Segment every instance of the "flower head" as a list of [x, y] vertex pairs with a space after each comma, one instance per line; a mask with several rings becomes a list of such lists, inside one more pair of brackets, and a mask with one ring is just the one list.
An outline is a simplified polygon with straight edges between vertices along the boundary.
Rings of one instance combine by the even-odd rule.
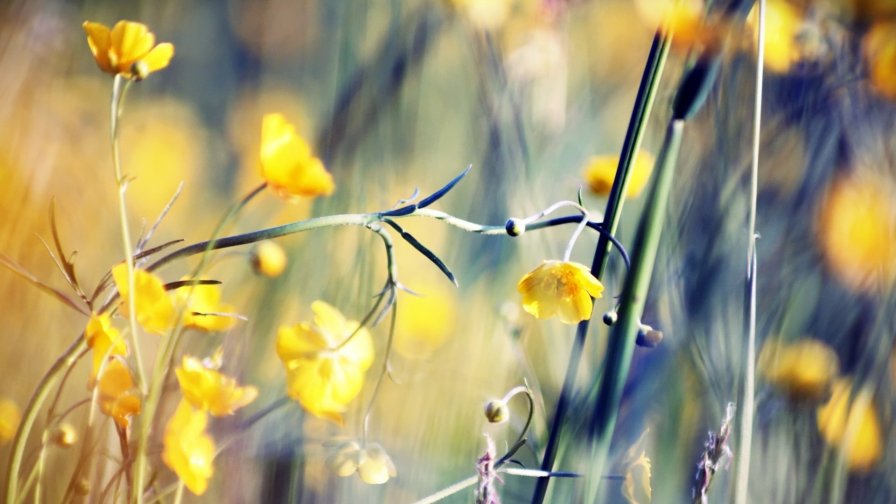
[[391, 459], [385, 450], [378, 443], [367, 443], [363, 449], [360, 444], [353, 440], [345, 440], [329, 445], [333, 450], [326, 462], [328, 467], [341, 477], [348, 477], [357, 472], [362, 482], [373, 485], [385, 484], [390, 478], [397, 476], [396, 469]]
[[139, 413], [141, 409], [141, 399], [139, 393], [134, 384], [131, 372], [125, 363], [117, 357], [107, 362], [98, 379], [98, 401], [100, 410], [105, 414], [111, 417], [120, 427], [125, 428], [129, 425], [129, 418]]
[[209, 284], [187, 286], [177, 289], [175, 296], [178, 302], [185, 304], [184, 317], [184, 326], [207, 331], [226, 331], [234, 326], [237, 319], [233, 316], [220, 314], [233, 314], [237, 309], [231, 305], [220, 303], [221, 294], [219, 285]]
[[184, 356], [180, 367], [175, 370], [176, 375], [185, 399], [195, 407], [207, 411], [214, 416], [224, 416], [233, 414], [235, 410], [251, 403], [258, 396], [258, 390], [253, 386], [239, 386], [236, 380], [204, 365], [202, 361], [192, 356]]
[[758, 372], [770, 383], [793, 399], [820, 399], [830, 392], [830, 388], [839, 371], [839, 360], [836, 353], [822, 341], [807, 338], [790, 343], [767, 342], [763, 347], [758, 360]]
[[[176, 315], [173, 302], [167, 292], [161, 279], [155, 275], [144, 270], [136, 269], [134, 273], [134, 281], [136, 296], [135, 302], [137, 322], [147, 331], [158, 334], [164, 334], [175, 325]], [[121, 310], [124, 315], [128, 316], [129, 300], [129, 289], [127, 265], [123, 263], [115, 266], [112, 270], [114, 280], [121, 297]]]
[[281, 196], [289, 198], [302, 197], [312, 197], [332, 194], [335, 188], [331, 174], [327, 171], [320, 159], [314, 156], [307, 141], [297, 134], [293, 125], [288, 122], [282, 114], [273, 113], [265, 115], [263, 119], [260, 158], [261, 175], [272, 189]]
[[[313, 415], [339, 421], [348, 404], [361, 392], [367, 370], [374, 360], [373, 343], [369, 332], [356, 321], [349, 321], [335, 308], [321, 301], [315, 301], [311, 307], [314, 314], [313, 323], [303, 322], [293, 327], [284, 326], [279, 329], [277, 341], [277, 352], [287, 371], [287, 393]], [[353, 334], [350, 341], [344, 342]]]
[[[609, 195], [614, 181], [619, 160], [618, 156], [595, 156], [590, 158], [583, 172], [583, 176], [592, 192], [598, 195], [604, 196]], [[632, 198], [638, 196], [649, 180], [654, 164], [654, 159], [652, 155], [646, 152], [640, 152], [632, 166], [628, 186], [626, 190], [626, 198]]]
[[14, 401], [7, 399], [0, 399], [0, 445], [12, 439], [18, 429], [21, 418], [21, 412], [18, 406]]
[[207, 413], [203, 410], [193, 408], [187, 400], [182, 400], [179, 404], [177, 409], [167, 424], [164, 435], [164, 446], [162, 456], [164, 463], [173, 470], [188, 489], [196, 495], [202, 495], [208, 487], [208, 481], [214, 473], [213, 461], [215, 454], [215, 444], [213, 438], [205, 431], [208, 419]]
[[517, 288], [523, 297], [523, 309], [537, 318], [549, 318], [557, 315], [563, 323], [574, 324], [591, 317], [593, 303], [592, 298], [601, 298], [603, 285], [592, 275], [587, 267], [579, 263], [553, 260], [546, 261], [523, 277], [519, 282]]
[[174, 54], [174, 46], [170, 43], [155, 44], [155, 36], [143, 23], [121, 20], [111, 30], [101, 23], [86, 21], [82, 25], [87, 35], [87, 42], [99, 68], [104, 72], [114, 75], [119, 74], [129, 79], [141, 80], [153, 72], [167, 67]]
[[817, 420], [818, 428], [825, 441], [843, 451], [846, 462], [851, 471], [865, 471], [871, 468], [881, 459], [885, 440], [879, 418], [873, 402], [870, 388], [863, 388], [852, 395], [852, 380], [845, 378], [837, 381], [833, 387], [833, 393], [829, 401], [817, 410]]
[[100, 315], [92, 314], [89, 320], [84, 333], [85, 339], [88, 346], [93, 349], [93, 365], [90, 376], [91, 383], [94, 379], [105, 359], [114, 355], [126, 355], [126, 349], [125, 343], [118, 330], [111, 325], [111, 318], [108, 312]]

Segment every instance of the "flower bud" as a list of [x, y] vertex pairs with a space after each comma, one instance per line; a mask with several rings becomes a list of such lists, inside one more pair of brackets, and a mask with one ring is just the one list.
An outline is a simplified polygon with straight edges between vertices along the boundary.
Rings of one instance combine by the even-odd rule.
[[526, 231], [526, 223], [519, 219], [513, 218], [509, 218], [505, 224], [505, 229], [508, 235], [512, 237], [520, 236], [522, 234]]
[[53, 441], [58, 447], [67, 448], [75, 444], [78, 440], [78, 435], [73, 426], [65, 422], [56, 429], [53, 435]]
[[615, 310], [611, 310], [604, 314], [602, 319], [605, 325], [610, 326], [614, 325], [618, 319], [618, 314]]
[[287, 257], [285, 252], [281, 246], [274, 242], [269, 240], [265, 240], [256, 244], [251, 253], [251, 263], [253, 268], [256, 273], [272, 278], [279, 276], [285, 270], [287, 263]]
[[150, 72], [149, 66], [146, 62], [142, 60], [138, 60], [132, 64], [131, 72], [134, 76], [134, 80], [138, 81], [142, 80], [146, 78]]
[[664, 337], [663, 333], [661, 331], [657, 330], [646, 324], [641, 324], [636, 339], [636, 345], [647, 348], [653, 348], [659, 345], [662, 341]]
[[91, 485], [89, 481], [85, 478], [81, 478], [75, 483], [74, 487], [74, 491], [76, 495], [82, 496], [86, 496], [90, 494], [91, 489]]
[[499, 400], [490, 400], [485, 407], [485, 415], [490, 423], [501, 423], [507, 420], [510, 416], [510, 411], [505, 401]]

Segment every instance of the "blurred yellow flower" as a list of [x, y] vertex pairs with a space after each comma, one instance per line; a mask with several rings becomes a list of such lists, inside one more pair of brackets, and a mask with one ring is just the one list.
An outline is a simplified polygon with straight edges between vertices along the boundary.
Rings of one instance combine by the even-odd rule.
[[[139, 324], [147, 331], [158, 334], [164, 334], [174, 326], [176, 319], [176, 314], [173, 302], [166, 290], [163, 281], [157, 276], [144, 270], [136, 269], [134, 273], [134, 282], [137, 295], [135, 300], [136, 318]], [[114, 280], [121, 297], [121, 311], [125, 317], [129, 316], [129, 298], [127, 265], [123, 263], [115, 266], [112, 270]]]
[[864, 37], [863, 48], [864, 56], [869, 69], [869, 79], [874, 89], [884, 96], [890, 99], [896, 99], [896, 20], [875, 22]]
[[107, 312], [100, 315], [92, 314], [86, 327], [84, 335], [87, 344], [93, 351], [93, 366], [90, 375], [90, 382], [92, 383], [96, 376], [104, 360], [113, 355], [126, 355], [127, 350], [125, 343], [118, 330], [111, 325], [111, 317]]
[[771, 340], [765, 342], [759, 356], [757, 367], [760, 374], [775, 387], [795, 400], [805, 399], [816, 400], [826, 398], [832, 383], [839, 373], [839, 360], [834, 350], [824, 343], [816, 339], [807, 338], [788, 343], [781, 343]]
[[[374, 357], [373, 342], [368, 330], [355, 321], [348, 321], [337, 309], [322, 301], [314, 301], [311, 306], [314, 316], [313, 323], [303, 322], [293, 327], [284, 326], [279, 329], [276, 345], [278, 356], [283, 362], [287, 372], [287, 393], [309, 412], [315, 416], [341, 422], [343, 413], [348, 405], [361, 391], [367, 370], [372, 364]], [[346, 339], [357, 330], [356, 334], [345, 344]]]
[[256, 244], [253, 248], [251, 254], [251, 263], [254, 271], [259, 274], [272, 278], [279, 276], [285, 270], [288, 260], [285, 252], [281, 246], [275, 242], [270, 240], [265, 240]]
[[127, 78], [141, 80], [153, 72], [167, 67], [174, 54], [174, 46], [170, 43], [155, 44], [155, 36], [143, 23], [121, 20], [111, 30], [101, 23], [85, 21], [82, 26], [86, 33], [89, 47], [100, 69], [112, 75], [119, 74]]
[[186, 354], [182, 360], [182, 365], [175, 370], [184, 398], [195, 407], [207, 411], [214, 416], [224, 416], [231, 415], [238, 409], [249, 404], [256, 399], [258, 392], [257, 388], [253, 386], [239, 386], [236, 380], [204, 365], [202, 361]]
[[124, 362], [117, 357], [108, 361], [98, 379], [98, 402], [101, 411], [112, 418], [120, 427], [125, 428], [129, 425], [129, 417], [140, 413], [141, 407], [141, 397], [135, 387], [130, 370]]
[[[803, 47], [800, 41], [804, 19], [802, 13], [792, 4], [783, 0], [768, 0], [766, 10], [765, 42], [764, 53], [764, 67], [776, 73], [787, 73], [793, 65], [799, 62], [804, 56]], [[758, 33], [757, 8], [755, 4], [746, 21], [754, 34], [753, 48], [758, 45]]]
[[332, 176], [326, 169], [320, 159], [314, 156], [307, 141], [297, 134], [293, 125], [287, 122], [282, 114], [273, 113], [265, 115], [263, 119], [260, 158], [261, 175], [275, 192], [281, 196], [289, 198], [305, 196], [310, 197], [332, 194], [335, 188]]
[[891, 287], [896, 277], [896, 201], [893, 197], [896, 192], [893, 182], [882, 175], [866, 171], [840, 176], [834, 181], [821, 206], [819, 214], [818, 237], [820, 247], [827, 264], [834, 273], [846, 286], [859, 291], [885, 291]]
[[213, 439], [206, 431], [208, 419], [207, 413], [203, 410], [193, 408], [187, 400], [182, 400], [167, 424], [164, 435], [162, 459], [169, 468], [174, 471], [187, 488], [196, 495], [202, 495], [207, 489], [209, 480], [212, 476], [214, 471], [213, 462], [215, 454], [215, 443]]
[[327, 458], [326, 464], [334, 473], [341, 477], [348, 477], [357, 472], [363, 483], [374, 485], [384, 484], [391, 478], [397, 475], [396, 469], [391, 459], [385, 450], [378, 443], [367, 443], [364, 449], [357, 441], [348, 440], [329, 445], [334, 450]]
[[14, 437], [18, 429], [21, 418], [21, 412], [18, 406], [14, 401], [7, 399], [2, 399], [0, 402], [0, 445], [4, 444]]
[[517, 288], [523, 297], [523, 309], [537, 318], [547, 318], [558, 316], [563, 323], [574, 324], [591, 317], [593, 303], [592, 298], [601, 298], [603, 285], [592, 275], [587, 267], [579, 263], [552, 260], [546, 261], [527, 274], [519, 282]]
[[872, 468], [882, 457], [885, 440], [879, 418], [873, 402], [871, 388], [864, 387], [852, 395], [852, 379], [845, 378], [837, 381], [833, 387], [833, 393], [828, 403], [819, 408], [817, 414], [817, 422], [820, 433], [827, 443], [843, 451], [849, 470], [862, 472]]
[[[619, 156], [595, 156], [589, 159], [583, 171], [583, 176], [591, 191], [598, 195], [605, 196], [609, 195], [613, 185], [619, 160]], [[628, 186], [625, 194], [628, 199], [638, 196], [650, 179], [654, 163], [654, 159], [651, 153], [640, 152], [632, 165]]]
[[400, 308], [397, 313], [396, 329], [392, 347], [402, 356], [409, 359], [420, 359], [428, 357], [444, 343], [454, 330], [457, 313], [457, 304], [454, 291], [442, 286], [445, 282], [427, 284], [419, 296], [409, 295], [400, 298]]
[[[176, 290], [175, 296], [178, 306], [184, 305], [184, 327], [190, 327], [206, 331], [225, 331], [233, 327], [238, 319], [234, 316], [237, 308], [228, 304], [221, 304], [220, 299], [221, 295], [220, 285], [210, 284], [184, 286]], [[188, 280], [185, 276], [182, 280]]]
[[667, 27], [673, 34], [671, 43], [674, 50], [681, 52], [686, 52], [696, 45], [704, 46], [713, 43], [719, 31], [715, 26], [705, 24], [706, 10], [705, 2], [701, 0], [635, 0], [635, 5], [640, 16], [651, 29], [655, 30], [662, 27]]

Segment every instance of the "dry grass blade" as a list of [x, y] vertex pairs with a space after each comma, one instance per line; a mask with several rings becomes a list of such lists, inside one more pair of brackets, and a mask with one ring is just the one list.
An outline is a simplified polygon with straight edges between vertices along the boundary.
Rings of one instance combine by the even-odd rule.
[[78, 305], [75, 301], [59, 290], [43, 282], [23, 267], [0, 252], [0, 264], [21, 277], [30, 282], [41, 290], [56, 298], [74, 310], [86, 316], [90, 314], [84, 308]]

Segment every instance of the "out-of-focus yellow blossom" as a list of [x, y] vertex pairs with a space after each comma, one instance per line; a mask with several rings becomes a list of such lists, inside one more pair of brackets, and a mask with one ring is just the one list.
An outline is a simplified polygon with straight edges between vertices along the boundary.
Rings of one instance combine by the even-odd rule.
[[409, 359], [421, 359], [429, 356], [442, 345], [453, 332], [457, 315], [457, 304], [453, 291], [434, 283], [421, 290], [421, 296], [408, 295], [401, 299], [401, 308], [398, 312], [393, 347], [402, 356]]
[[279, 276], [286, 268], [288, 261], [285, 251], [280, 245], [273, 241], [269, 240], [265, 240], [256, 244], [253, 248], [251, 254], [251, 263], [254, 271], [259, 274], [272, 278]]
[[[779, 73], [787, 73], [793, 65], [812, 55], [806, 51], [807, 47], [803, 39], [808, 35], [804, 30], [807, 26], [802, 13], [792, 4], [784, 0], [768, 0], [765, 16], [766, 17], [764, 59], [764, 66], [771, 71]], [[758, 8], [755, 4], [746, 22], [754, 34], [753, 46], [758, 45]]]
[[481, 30], [494, 30], [500, 28], [508, 18], [511, 12], [514, 0], [446, 0], [450, 7], [455, 9], [466, 17], [472, 25]]
[[707, 25], [704, 21], [706, 8], [704, 0], [635, 0], [635, 4], [641, 17], [651, 29], [655, 30], [662, 27], [667, 27], [673, 34], [671, 45], [677, 51], [684, 52], [697, 45], [705, 45], [715, 43], [718, 30], [712, 25]]
[[652, 499], [651, 474], [651, 462], [647, 454], [646, 448], [649, 429], [645, 430], [636, 442], [626, 450], [623, 460], [625, 474], [621, 489], [622, 496], [629, 504], [649, 504]]
[[863, 387], [852, 396], [852, 380], [845, 378], [837, 381], [833, 387], [833, 393], [828, 403], [819, 408], [817, 414], [817, 424], [822, 437], [831, 445], [843, 451], [849, 470], [862, 472], [872, 468], [882, 457], [885, 440], [883, 436], [879, 417], [874, 405], [871, 388]]
[[84, 333], [85, 339], [88, 346], [93, 349], [93, 365], [90, 376], [91, 384], [95, 378], [98, 371], [104, 360], [113, 355], [125, 355], [127, 350], [123, 339], [117, 329], [111, 325], [111, 317], [107, 312], [99, 315], [92, 314], [89, 320]]
[[869, 71], [869, 78], [873, 88], [882, 95], [890, 99], [896, 99], [896, 20], [876, 22], [864, 37], [863, 46], [864, 54]]
[[[277, 341], [277, 353], [287, 369], [287, 393], [313, 415], [341, 422], [343, 413], [348, 405], [361, 391], [367, 370], [374, 360], [374, 349], [372, 339], [366, 328], [360, 327], [358, 321], [349, 321], [335, 308], [323, 301], [315, 301], [311, 307], [315, 317], [312, 323], [303, 322], [293, 327], [284, 326], [279, 329]], [[346, 339], [357, 330], [356, 334], [345, 344]]]
[[384, 484], [391, 478], [397, 475], [396, 469], [391, 459], [385, 450], [378, 443], [367, 443], [363, 449], [357, 441], [347, 440], [331, 445], [333, 452], [328, 456], [326, 464], [334, 473], [341, 477], [347, 477], [357, 473], [364, 483], [374, 485]]
[[202, 495], [207, 489], [209, 480], [212, 476], [214, 471], [213, 462], [215, 454], [215, 443], [213, 439], [206, 431], [208, 416], [205, 410], [193, 408], [188, 401], [182, 400], [167, 424], [164, 435], [162, 459], [169, 468], [176, 473], [179, 478], [190, 491], [197, 495]]
[[125, 428], [129, 425], [129, 417], [138, 414], [141, 409], [141, 397], [135, 387], [130, 370], [120, 359], [115, 358], [108, 361], [101, 373], [98, 380], [98, 402], [101, 411], [112, 418], [120, 427]]
[[0, 446], [13, 438], [18, 429], [21, 418], [21, 412], [18, 406], [14, 401], [7, 399], [2, 399], [0, 402]]
[[261, 175], [275, 192], [284, 197], [313, 197], [332, 194], [335, 188], [332, 176], [326, 169], [320, 159], [314, 156], [307, 141], [297, 134], [293, 125], [286, 121], [282, 114], [272, 113], [263, 117], [260, 157]]
[[885, 176], [867, 171], [839, 176], [833, 183], [824, 200], [819, 213], [818, 238], [821, 250], [828, 266], [844, 284], [854, 290], [877, 292], [888, 290], [896, 279], [896, 201], [892, 196], [896, 192], [893, 182]]
[[[613, 185], [619, 161], [619, 156], [594, 156], [589, 159], [583, 171], [583, 176], [591, 191], [598, 195], [605, 196], [609, 195]], [[639, 195], [646, 185], [650, 178], [654, 164], [654, 158], [650, 153], [640, 152], [631, 167], [631, 172], [627, 189], [625, 194], [627, 198], [633, 198]]]
[[839, 372], [839, 360], [834, 350], [824, 343], [815, 339], [807, 338], [788, 343], [780, 343], [770, 340], [764, 344], [758, 360], [758, 370], [767, 381], [793, 399], [798, 400], [802, 399], [815, 400], [825, 398], [830, 391], [831, 384]]
[[167, 67], [174, 54], [174, 46], [170, 43], [155, 44], [155, 36], [143, 23], [121, 20], [111, 30], [101, 23], [85, 21], [83, 27], [86, 33], [89, 47], [100, 69], [105, 72], [113, 75], [118, 74], [130, 79], [143, 79], [151, 73]]
[[[137, 295], [135, 301], [137, 322], [147, 331], [158, 334], [164, 334], [174, 326], [176, 318], [176, 314], [173, 302], [160, 278], [153, 274], [144, 270], [136, 269], [134, 273], [134, 284]], [[115, 266], [112, 270], [114, 280], [121, 297], [121, 311], [124, 316], [129, 316], [129, 290], [127, 265], [123, 263]]]
[[253, 386], [239, 386], [236, 380], [204, 365], [202, 361], [194, 357], [185, 355], [181, 366], [175, 370], [184, 398], [195, 407], [207, 411], [214, 416], [224, 416], [233, 414], [236, 410], [249, 404], [256, 399], [258, 392], [257, 388]]
[[175, 295], [178, 305], [185, 305], [184, 312], [184, 326], [207, 331], [226, 331], [234, 326], [237, 319], [233, 316], [215, 314], [234, 314], [236, 310], [234, 306], [227, 304], [222, 304], [220, 300], [221, 294], [219, 285], [209, 284], [187, 286], [177, 289]]
[[574, 324], [591, 317], [593, 303], [592, 298], [601, 298], [604, 286], [592, 275], [587, 267], [579, 263], [550, 260], [544, 262], [532, 271], [526, 274], [519, 282], [517, 288], [523, 297], [523, 309], [537, 318], [547, 318], [558, 316], [563, 323]]

